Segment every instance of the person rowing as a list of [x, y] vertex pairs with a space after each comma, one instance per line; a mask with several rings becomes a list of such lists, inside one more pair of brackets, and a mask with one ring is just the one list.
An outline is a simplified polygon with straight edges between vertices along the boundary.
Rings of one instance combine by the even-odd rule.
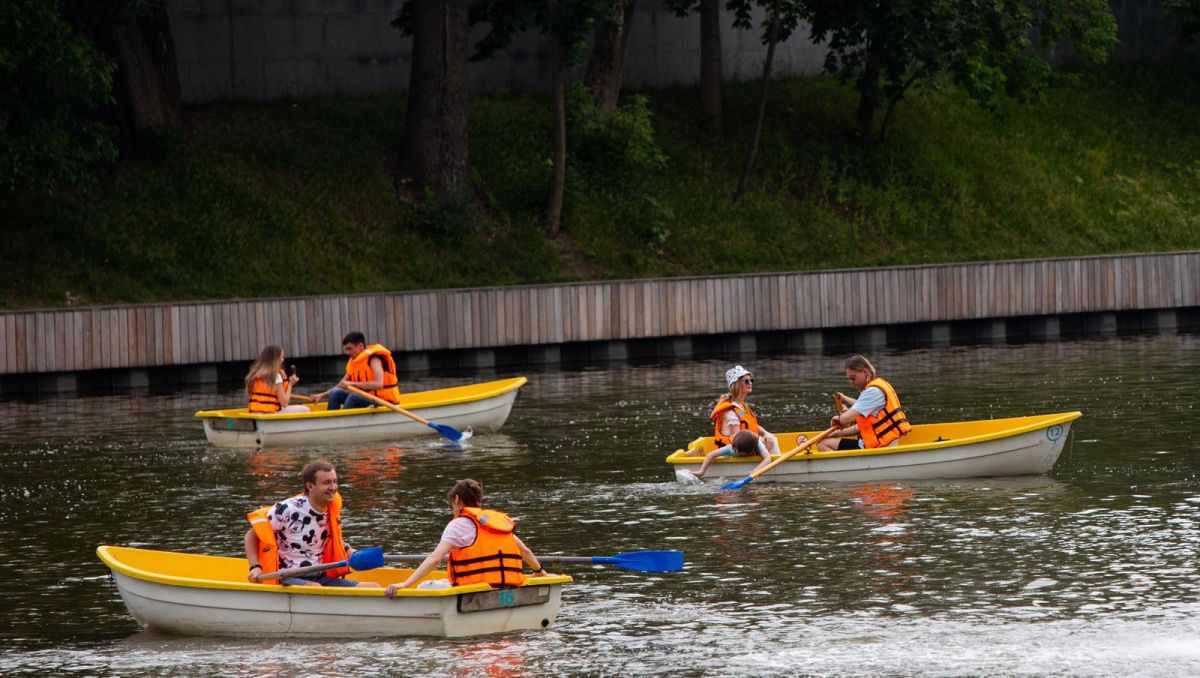
[[399, 590], [411, 587], [419, 582], [435, 568], [443, 559], [447, 559], [447, 573], [451, 586], [483, 582], [496, 587], [515, 587], [524, 584], [523, 562], [538, 576], [546, 574], [536, 556], [514, 533], [515, 525], [512, 519], [500, 511], [482, 508], [483, 488], [481, 483], [470, 478], [457, 481], [446, 495], [453, 517], [446, 525], [437, 546], [402, 583], [389, 585], [385, 593], [390, 599]]
[[818, 444], [819, 449], [827, 451], [868, 449], [898, 445], [900, 441], [912, 428], [894, 388], [888, 381], [878, 376], [874, 366], [864, 355], [853, 355], [843, 364], [847, 380], [860, 391], [857, 399], [836, 391], [835, 398], [848, 408], [832, 417], [830, 425], [839, 429], [833, 435]]
[[[305, 493], [250, 512], [247, 516], [251, 526], [244, 536], [246, 558], [249, 564], [248, 581], [257, 582], [256, 575], [277, 572], [281, 570], [342, 561], [348, 559], [355, 551], [343, 541], [341, 526], [342, 498], [338, 490], [336, 468], [327, 460], [319, 459], [306, 464], [301, 473]], [[280, 583], [284, 585], [347, 587], [379, 587], [376, 582], [361, 582], [344, 579], [351, 569], [343, 567], [306, 575], [286, 578], [281, 581], [266, 579], [261, 583]]]
[[346, 387], [353, 387], [369, 393], [389, 403], [395, 404], [399, 402], [398, 380], [395, 362], [390, 351], [381, 344], [367, 345], [365, 337], [361, 332], [354, 331], [346, 334], [342, 341], [343, 352], [349, 356], [345, 376], [332, 388], [312, 396], [313, 403], [328, 398], [327, 411], [370, 407], [375, 404], [368, 398], [350, 391]]

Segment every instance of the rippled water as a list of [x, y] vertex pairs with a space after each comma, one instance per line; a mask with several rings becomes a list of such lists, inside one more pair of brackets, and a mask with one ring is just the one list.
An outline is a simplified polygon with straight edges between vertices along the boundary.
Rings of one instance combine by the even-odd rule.
[[[1200, 392], [1200, 337], [1174, 334], [1111, 340], [879, 353], [876, 366], [897, 385], [911, 417], [925, 422], [1082, 410], [1059, 464], [1048, 476], [939, 482], [814, 485], [753, 484], [738, 494], [676, 483], [664, 456], [705, 429], [705, 415], [730, 361], [754, 370], [759, 416], [771, 430], [820, 429], [827, 422], [831, 390], [844, 388], [839, 356], [780, 356], [532, 373], [502, 434], [478, 436], [461, 452], [430, 438], [416, 443], [249, 452], [209, 448], [192, 412], [238, 402], [237, 392], [151, 394], [0, 403], [0, 459], [9, 472], [0, 487], [0, 532], [11, 571], [0, 583], [5, 603], [0, 639], [0, 673], [251, 675], [382, 672], [398, 675], [1146, 675], [1200, 675], [1200, 499], [1196, 393]], [[648, 575], [603, 568], [576, 568], [556, 625], [548, 630], [471, 639], [292, 642], [173, 638], [142, 632], [129, 616], [93, 549], [102, 542], [232, 555], [240, 553], [245, 511], [298, 490], [295, 476], [304, 461], [323, 454], [338, 463], [351, 542], [411, 553], [431, 548], [448, 516], [442, 495], [454, 479], [470, 475], [484, 481], [490, 503], [522, 519], [522, 536], [537, 552], [600, 555], [632, 550], [683, 548], [689, 561], [684, 572]], [[413, 390], [466, 382], [467, 378], [427, 378], [406, 383]]]

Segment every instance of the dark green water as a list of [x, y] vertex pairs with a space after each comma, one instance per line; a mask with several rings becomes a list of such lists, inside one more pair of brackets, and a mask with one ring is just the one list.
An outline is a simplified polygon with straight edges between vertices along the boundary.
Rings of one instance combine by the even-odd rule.
[[[899, 389], [911, 417], [920, 421], [973, 419], [1075, 410], [1083, 412], [1054, 471], [1039, 477], [861, 485], [752, 485], [738, 494], [678, 484], [663, 457], [705, 430], [705, 415], [727, 367], [739, 361], [757, 374], [754, 402], [765, 425], [775, 431], [822, 428], [828, 420], [831, 390], [844, 388], [839, 356], [747, 357], [666, 365], [616, 365], [580, 371], [532, 373], [502, 433], [475, 437], [466, 451], [446, 449], [440, 441], [254, 452], [209, 448], [192, 412], [239, 403], [237, 392], [115, 396], [0, 403], [0, 461], [8, 471], [0, 489], [0, 533], [10, 570], [1, 581], [0, 674], [259, 675], [382, 673], [394, 675], [1055, 675], [1200, 675], [1200, 446], [1195, 435], [1200, 409], [1200, 336], [1173, 334], [1110, 340], [880, 353], [871, 357]], [[293, 642], [171, 638], [142, 632], [126, 611], [93, 549], [103, 543], [232, 555], [240, 553], [245, 511], [299, 490], [296, 475], [305, 460], [324, 455], [338, 464], [351, 543], [410, 553], [432, 548], [448, 515], [442, 497], [454, 479], [469, 476], [485, 482], [489, 503], [521, 519], [523, 539], [538, 553], [605, 554], [638, 549], [685, 549], [686, 571], [647, 576], [615, 569], [575, 568], [557, 624], [549, 630], [472, 639]], [[465, 382], [468, 378], [407, 381], [409, 391]]]

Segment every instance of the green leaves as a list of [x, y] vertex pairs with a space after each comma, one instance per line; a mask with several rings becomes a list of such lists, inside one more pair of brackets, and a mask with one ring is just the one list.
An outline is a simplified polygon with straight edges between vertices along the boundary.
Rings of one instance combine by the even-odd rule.
[[[825, 69], [847, 82], [854, 79], [868, 109], [881, 105], [894, 106], [913, 87], [936, 85], [939, 79], [950, 78], [984, 107], [994, 110], [1005, 97], [1031, 98], [1042, 88], [1051, 70], [1048, 60], [1104, 62], [1116, 41], [1116, 22], [1105, 0], [907, 0], [803, 0], [803, 11], [812, 28], [812, 38], [828, 47]], [[1038, 50], [1031, 49], [1030, 35], [1038, 36]]]
[[1200, 0], [1163, 0], [1163, 6], [1167, 15], [1172, 17], [1179, 21], [1181, 39], [1188, 41], [1195, 41], [1200, 35]]
[[114, 159], [117, 152], [111, 128], [95, 119], [91, 111], [110, 102], [114, 65], [74, 33], [52, 0], [0, 0], [0, 194], [21, 191], [50, 194], [67, 187], [88, 187], [95, 182], [90, 171], [95, 164]]

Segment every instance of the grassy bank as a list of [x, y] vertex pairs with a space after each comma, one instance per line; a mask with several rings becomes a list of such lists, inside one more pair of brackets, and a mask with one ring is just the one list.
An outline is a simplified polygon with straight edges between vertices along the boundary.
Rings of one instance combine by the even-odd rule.
[[476, 97], [471, 107], [471, 161], [484, 212], [432, 211], [395, 199], [390, 180], [388, 150], [399, 146], [405, 101], [399, 96], [195, 108], [186, 135], [160, 140], [145, 158], [119, 164], [93, 195], [6, 204], [0, 244], [0, 305], [7, 307], [370, 291], [646, 276], [730, 273], [1200, 248], [1200, 74], [1193, 69], [1108, 68], [1061, 79], [1042, 101], [987, 114], [957, 92], [940, 92], [901, 104], [886, 144], [865, 148], [848, 134], [856, 101], [852, 91], [824, 77], [776, 82], [751, 192], [735, 205], [730, 202], [753, 121], [754, 84], [731, 84], [725, 89], [726, 136], [708, 142], [696, 122], [696, 91], [690, 88], [648, 92], [657, 142], [667, 158], [666, 167], [623, 187], [576, 178], [569, 183], [563, 237], [548, 242], [539, 227], [549, 173], [550, 103], [533, 96]]

